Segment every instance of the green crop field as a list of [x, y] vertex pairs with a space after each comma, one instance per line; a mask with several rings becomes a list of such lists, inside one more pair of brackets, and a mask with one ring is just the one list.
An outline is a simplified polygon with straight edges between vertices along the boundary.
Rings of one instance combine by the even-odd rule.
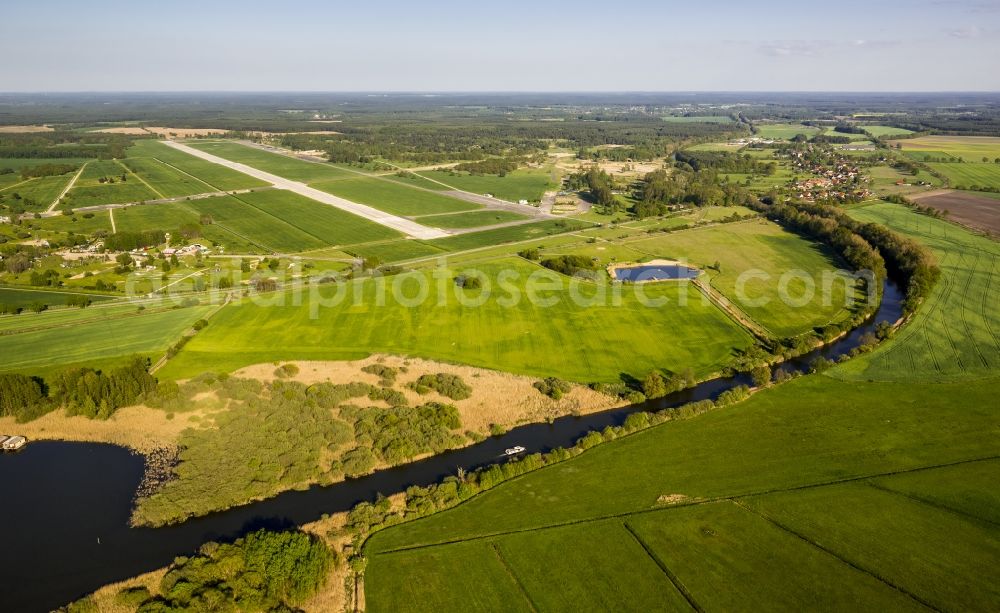
[[[68, 173], [64, 175], [34, 178], [26, 182], [11, 184], [0, 191], [0, 196], [4, 196], [5, 202], [13, 204], [19, 202], [27, 211], [44, 211], [53, 203], [73, 177], [75, 173]], [[20, 201], [13, 198], [14, 194], [20, 196]]]
[[67, 194], [64, 200], [71, 207], [79, 207], [104, 204], [120, 204], [160, 199], [160, 195], [155, 193], [140, 182], [131, 179], [127, 182], [120, 182], [112, 184], [96, 185], [75, 185]]
[[349, 245], [359, 243], [401, 237], [400, 233], [394, 230], [326, 204], [320, 203], [295, 193], [282, 190], [268, 190], [240, 195], [239, 199], [329, 244]]
[[[557, 277], [516, 258], [475, 266], [489, 279], [492, 292], [481, 306], [460, 303], [452, 278], [465, 270], [435, 270], [385, 278], [386, 293], [377, 292], [377, 282], [370, 279], [353, 282], [344, 287], [340, 302], [334, 302], [338, 287], [317, 286], [318, 298], [304, 295], [301, 306], [282, 305], [258, 306], [248, 303], [228, 306], [162, 371], [167, 377], [186, 377], [206, 371], [228, 371], [249, 364], [284, 359], [345, 359], [373, 352], [387, 352], [453, 361], [529, 375], [557, 376], [576, 381], [615, 381], [623, 371], [639, 377], [653, 369], [682, 370], [690, 366], [699, 376], [713, 371], [751, 341], [746, 333], [713, 306], [703, 304], [691, 287], [661, 284], [644, 292], [651, 298], [666, 298], [664, 306], [645, 306], [635, 295], [624, 291], [620, 307], [601, 299], [575, 301], [566, 277]], [[534, 273], [545, 276], [545, 287], [558, 282], [562, 288], [540, 289], [534, 301], [527, 292], [528, 277]], [[577, 290], [580, 296], [592, 297], [600, 290], [588, 283]], [[426, 282], [426, 299], [420, 300], [420, 281]], [[677, 306], [683, 291], [689, 306]], [[500, 272], [514, 277], [498, 282]], [[397, 301], [391, 290], [397, 286], [401, 299]], [[379, 295], [384, 296], [385, 306], [378, 306]]]
[[913, 131], [901, 128], [890, 126], [880, 126], [863, 125], [862, 128], [873, 136], [877, 137], [894, 136], [913, 134]]
[[408, 239], [398, 239], [400, 240], [354, 245], [347, 247], [349, 251], [359, 257], [374, 258], [383, 263], [389, 263], [436, 255], [444, 255], [446, 252], [425, 242]]
[[928, 163], [933, 169], [948, 177], [951, 185], [960, 189], [968, 189], [974, 187], [1000, 189], [1000, 164], [992, 163]]
[[[5, 304], [26, 307], [36, 303], [46, 304], [51, 306], [64, 305], [70, 297], [78, 294], [65, 292], [7, 287], [0, 287], [0, 304]], [[90, 299], [95, 302], [109, 299], [111, 297], [98, 294], [86, 294]]]
[[[414, 592], [408, 602], [394, 601], [392, 576], [405, 571], [421, 581], [421, 572], [400, 562], [421, 555], [448, 566], [463, 547], [493, 545], [507, 561], [540, 557], [534, 545], [564, 535], [554, 569], [519, 585], [528, 597], [564, 594], [571, 600], [534, 607], [537, 611], [582, 608], [603, 598], [608, 588], [590, 573], [656, 562], [665, 576], [632, 580], [631, 595], [682, 584], [691, 603], [701, 610], [855, 610], [859, 603], [877, 610], [991, 610], [1000, 606], [1000, 532], [996, 516], [1000, 418], [993, 400], [1000, 370], [995, 364], [979, 378], [936, 382], [894, 349], [909, 346], [911, 356], [920, 356], [928, 347], [912, 340], [910, 328], [921, 328], [943, 306], [941, 297], [932, 297], [915, 320], [871, 356], [884, 367], [887, 381], [872, 381], [866, 373], [846, 382], [837, 377], [867, 355], [820, 375], [810, 375], [757, 394], [745, 402], [693, 418], [672, 421], [597, 447], [574, 458], [502, 483], [454, 508], [375, 533], [364, 546], [369, 562], [366, 584], [366, 605], [376, 611], [392, 602], [401, 610], [424, 610], [429, 597]], [[985, 240], [955, 226], [918, 215], [902, 207], [877, 205], [856, 209], [865, 221], [883, 220], [933, 245], [948, 275], [950, 256], [972, 269]], [[616, 554], [593, 535], [595, 530], [617, 530], [623, 525], [644, 551]], [[458, 610], [459, 583], [439, 578], [434, 585], [439, 611]], [[992, 349], [994, 339], [974, 334], [967, 343]], [[473, 574], [486, 560], [468, 557], [463, 560]], [[563, 567], [584, 569], [579, 577], [561, 574]], [[594, 559], [593, 551], [608, 551], [607, 560]]]
[[187, 203], [200, 214], [208, 214], [212, 217], [213, 223], [266, 249], [279, 252], [296, 252], [328, 246], [333, 244], [286, 222], [242, 200], [244, 195], [208, 198]]
[[436, 192], [411, 187], [399, 182], [380, 179], [379, 178], [362, 178], [312, 183], [312, 187], [360, 204], [364, 204], [393, 214], [409, 216], [436, 214], [481, 209], [480, 205], [446, 196]]
[[254, 168], [292, 180], [307, 183], [350, 177], [355, 173], [327, 164], [306, 161], [289, 156], [270, 152], [233, 142], [219, 141], [195, 141], [188, 143], [192, 147], [232, 161], [243, 163]]
[[153, 355], [163, 351], [198, 319], [203, 317], [215, 307], [199, 306], [118, 319], [113, 321], [103, 320], [63, 327], [54, 327], [42, 330], [0, 336], [0, 370], [34, 374], [46, 373], [68, 365], [84, 363], [90, 366], [99, 366], [133, 354]]
[[152, 158], [179, 172], [211, 186], [211, 191], [221, 190], [225, 191], [268, 186], [266, 182], [214, 163], [200, 159], [175, 149], [155, 140], [144, 139], [135, 141], [132, 147], [127, 150], [129, 158]]
[[981, 162], [983, 157], [987, 157], [991, 162], [1000, 156], [1000, 137], [966, 136], [925, 136], [917, 138], [895, 141], [891, 144], [902, 146], [902, 152], [939, 152], [945, 155], [963, 159], [967, 162]]
[[135, 174], [141, 177], [154, 189], [166, 197], [179, 197], [218, 191], [214, 187], [196, 178], [186, 174], [154, 158], [127, 158], [123, 163]]
[[[111, 297], [87, 294], [95, 303], [84, 309], [76, 307], [52, 309], [37, 313], [27, 311], [15, 316], [0, 316], [0, 334], [60, 327], [104, 320], [112, 320], [120, 317], [147, 314], [155, 309], [163, 310], [170, 307], [153, 303], [140, 311], [135, 303], [118, 301], [110, 302]], [[0, 297], [0, 302], [9, 302], [6, 297]], [[9, 289], [0, 290], [0, 296]]]
[[[840, 266], [826, 250], [767, 221], [755, 220], [708, 227], [609, 244], [596, 243], [567, 250], [556, 249], [551, 251], [561, 253], [565, 251], [597, 258], [601, 264], [662, 258], [683, 260], [707, 272], [713, 286], [756, 321], [777, 336], [793, 336], [844, 318], [850, 313], [844, 299], [856, 297], [854, 291], [847, 292], [846, 284], [840, 281], [829, 283], [829, 292], [824, 294], [824, 274], [836, 271]], [[782, 286], [793, 300], [787, 303], [780, 298]], [[717, 261], [722, 271], [709, 270]], [[782, 283], [782, 276], [790, 271], [795, 271]], [[807, 300], [810, 283], [814, 289], [811, 298]]]
[[[1000, 527], [959, 516], [946, 505], [940, 508], [862, 483], [816, 488], [799, 492], [784, 492], [750, 499], [751, 508], [810, 542], [822, 542], [823, 547], [839, 558], [851, 562], [938, 610], [993, 610], [1000, 601], [1000, 570], [995, 566], [1000, 557]], [[886, 480], [890, 487], [894, 480], [890, 477]], [[929, 555], [914, 555], [923, 550]]]
[[590, 224], [570, 219], [564, 220], [551, 220], [474, 232], [426, 241], [430, 244], [448, 251], [455, 251], [492, 246], [500, 244], [529, 240], [580, 229], [590, 227]]
[[802, 134], [808, 137], [814, 136], [820, 132], [820, 128], [798, 124], [762, 124], [755, 126], [757, 129], [755, 136], [767, 139], [788, 140], [799, 134]]
[[[1000, 245], [990, 239], [974, 235], [950, 223], [915, 214], [900, 205], [879, 203], [850, 210], [850, 214], [863, 221], [880, 223], [926, 244], [934, 250], [942, 270], [942, 277], [911, 323], [897, 336], [893, 343], [841, 366], [834, 371], [836, 376], [852, 380], [898, 380], [915, 376], [929, 381], [990, 376], [1000, 367], [1000, 284], [996, 279], [1000, 257]], [[908, 366], [903, 371], [897, 367], [901, 364]]]
[[529, 219], [527, 216], [504, 210], [482, 210], [451, 214], [425, 216], [415, 219], [421, 224], [433, 227], [451, 229], [458, 229], [478, 227]]
[[512, 202], [517, 202], [522, 199], [538, 203], [547, 189], [554, 189], [556, 185], [549, 171], [536, 169], [518, 169], [502, 177], [491, 175], [473, 175], [463, 172], [433, 171], [421, 173], [426, 176], [461, 190], [481, 194], [489, 193], [498, 198]]

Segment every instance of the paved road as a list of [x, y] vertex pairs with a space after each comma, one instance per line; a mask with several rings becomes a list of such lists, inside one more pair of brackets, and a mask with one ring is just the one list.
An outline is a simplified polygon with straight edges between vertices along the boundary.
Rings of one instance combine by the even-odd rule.
[[164, 144], [204, 160], [212, 162], [270, 183], [277, 188], [294, 192], [306, 197], [335, 207], [404, 233], [413, 238], [424, 239], [442, 238], [451, 234], [440, 229], [428, 227], [407, 219], [393, 215], [365, 205], [355, 203], [311, 187], [303, 183], [294, 181], [239, 163], [230, 161], [174, 141], [164, 141]]

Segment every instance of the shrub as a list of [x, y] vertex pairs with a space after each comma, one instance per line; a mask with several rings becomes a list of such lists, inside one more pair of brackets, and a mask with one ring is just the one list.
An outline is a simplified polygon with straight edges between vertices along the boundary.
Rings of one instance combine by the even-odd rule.
[[380, 384], [386, 387], [391, 386], [394, 382], [398, 373], [397, 369], [391, 367], [376, 363], [361, 368], [362, 371], [380, 377]]
[[410, 387], [419, 393], [424, 394], [434, 391], [453, 400], [462, 400], [470, 397], [473, 389], [467, 384], [457, 375], [445, 373], [439, 373], [437, 374], [429, 374], [420, 376]]
[[289, 363], [276, 368], [274, 372], [274, 376], [280, 379], [290, 378], [296, 376], [300, 371], [299, 366]]
[[572, 390], [572, 384], [554, 377], [549, 377], [536, 382], [532, 385], [543, 394], [555, 400], [561, 399], [564, 394]]

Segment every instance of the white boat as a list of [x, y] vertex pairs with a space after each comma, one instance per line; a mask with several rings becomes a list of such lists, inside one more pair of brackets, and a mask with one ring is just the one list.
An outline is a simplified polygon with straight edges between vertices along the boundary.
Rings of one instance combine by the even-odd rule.
[[27, 443], [27, 439], [23, 436], [11, 436], [2, 442], [2, 447], [4, 451], [14, 451], [20, 449]]
[[526, 451], [526, 448], [522, 446], [514, 446], [514, 447], [506, 449], [504, 453], [508, 456], [512, 456]]

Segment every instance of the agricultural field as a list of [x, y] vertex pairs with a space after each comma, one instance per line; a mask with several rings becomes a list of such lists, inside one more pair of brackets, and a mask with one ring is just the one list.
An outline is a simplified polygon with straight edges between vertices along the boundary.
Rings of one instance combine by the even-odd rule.
[[523, 241], [585, 228], [591, 225], [587, 223], [569, 219], [565, 220], [549, 220], [463, 234], [427, 241], [431, 245], [449, 251], [456, 251], [494, 246], [503, 243], [510, 243]]
[[[187, 203], [200, 215], [207, 214], [212, 218], [212, 225], [216, 225], [268, 251], [293, 253], [332, 245], [332, 243], [287, 222], [249, 203], [243, 199], [246, 194], [238, 196], [225, 196], [194, 201]], [[272, 192], [268, 191], [256, 195], [262, 197]]]
[[381, 263], [390, 263], [438, 255], [445, 255], [446, 252], [425, 242], [409, 239], [400, 239], [392, 241], [369, 243], [349, 246], [346, 250], [358, 257], [367, 258], [372, 258]]
[[[65, 305], [70, 297], [78, 294], [49, 290], [29, 289], [0, 286], [0, 304], [27, 307], [37, 303], [45, 304], [50, 306], [58, 306]], [[89, 293], [85, 296], [96, 302], [106, 300], [111, 297]]]
[[211, 187], [210, 191], [228, 191], [268, 186], [265, 182], [217, 164], [200, 159], [151, 139], [136, 140], [127, 151], [129, 158], [151, 158], [194, 180], [202, 182]]
[[815, 127], [798, 124], [761, 124], [755, 126], [757, 130], [755, 136], [766, 139], [785, 140], [789, 140], [800, 134], [810, 137], [820, 133], [821, 129]]
[[295, 193], [282, 190], [268, 190], [239, 195], [240, 200], [269, 214], [329, 244], [347, 245], [401, 237], [400, 233], [394, 230], [326, 204], [320, 203]]
[[949, 219], [971, 228], [1000, 235], [1000, 194], [992, 194], [985, 192], [973, 192], [952, 190], [924, 195], [920, 195], [910, 198], [923, 206], [929, 206], [946, 213]]
[[103, 320], [0, 336], [0, 371], [33, 374], [45, 374], [70, 365], [107, 366], [134, 354], [158, 356], [197, 320], [204, 317], [216, 307], [198, 306], [135, 316], [125, 316], [112, 320]]
[[958, 189], [970, 189], [975, 190], [981, 188], [1000, 189], [1000, 164], [992, 163], [939, 163], [929, 162], [929, 166], [949, 179], [950, 185]]
[[328, 164], [311, 162], [233, 142], [219, 141], [196, 141], [185, 143], [192, 147], [223, 158], [240, 163], [295, 181], [309, 183], [354, 177], [357, 174]]
[[341, 180], [317, 182], [310, 185], [315, 188], [360, 204], [364, 204], [392, 214], [408, 216], [428, 215], [482, 209], [480, 205], [446, 196], [436, 192], [407, 186], [402, 183], [375, 178], [360, 177]]
[[130, 157], [122, 162], [133, 173], [141, 177], [151, 188], [164, 197], [169, 198], [189, 196], [197, 194], [215, 192], [216, 188], [198, 179], [164, 163], [154, 158], [148, 158]]
[[[639, 377], [654, 369], [677, 371], [690, 367], [700, 376], [714, 371], [751, 342], [749, 336], [712, 304], [703, 304], [693, 287], [661, 284], [646, 290], [647, 297], [666, 299], [663, 306], [644, 306], [639, 297], [626, 292], [619, 308], [601, 298], [602, 288], [588, 284], [575, 291], [593, 300], [576, 301], [565, 279], [516, 258], [476, 265], [494, 291], [487, 295], [469, 291], [469, 299], [481, 295], [482, 306], [459, 301], [452, 278], [466, 269], [428, 271], [390, 277], [383, 282], [365, 278], [342, 286], [317, 286], [318, 297], [303, 301], [303, 306], [291, 306], [291, 296], [275, 298], [273, 307], [242, 304], [227, 306], [214, 317], [212, 325], [192, 340], [161, 372], [169, 378], [184, 378], [206, 371], [229, 371], [248, 364], [290, 359], [349, 359], [375, 351], [451, 361], [527, 375], [556, 376], [575, 381], [616, 381], [623, 372]], [[528, 278], [534, 273], [548, 279], [534, 301], [527, 292]], [[398, 301], [391, 291], [379, 292], [382, 283], [387, 289], [398, 288]], [[421, 300], [420, 282], [426, 285], [427, 299]], [[500, 284], [498, 274], [514, 275]], [[386, 305], [377, 306], [380, 294]], [[685, 299], [689, 306], [676, 306]]]
[[[365, 546], [370, 562], [365, 584], [367, 605], [375, 610], [392, 601], [393, 576], [405, 570], [419, 582], [425, 575], [405, 562], [418, 551], [448, 565], [451, 551], [477, 543], [499, 543], [506, 560], [538, 556], [530, 544], [569, 531], [551, 576], [594, 564], [600, 569], [658, 562], [684, 586], [693, 602], [707, 610], [749, 607], [753, 609], [850, 608], [854, 602], [876, 603], [888, 610], [918, 610], [931, 592], [952, 580], [949, 563], [978, 566], [934, 598], [961, 590], [960, 602], [990, 608], [997, 603], [995, 565], [1000, 538], [997, 528], [949, 514], [902, 496], [887, 496], [864, 484], [869, 477], [891, 481], [890, 474], [912, 470], [932, 472], [935, 465], [995, 454], [998, 447], [987, 432], [997, 426], [997, 417], [987, 406], [991, 385], [897, 383], [852, 384], [814, 375], [762, 393], [734, 408], [669, 423], [595, 448], [580, 456], [506, 482], [450, 510], [376, 533]], [[593, 530], [625, 525], [646, 551], [591, 560]], [[538, 578], [541, 587], [524, 585], [529, 598], [542, 591], [573, 595], [576, 607], [602, 596], [604, 586], [569, 577], [558, 583]], [[646, 576], [629, 584], [632, 594], [671, 587], [668, 576]], [[438, 578], [435, 585], [443, 603], [457, 596], [460, 583]], [[823, 523], [810, 523], [802, 508], [826, 509]], [[858, 486], [821, 486], [827, 481], [859, 478]], [[873, 559], [871, 543], [885, 544], [886, 554]], [[975, 551], [977, 557], [964, 561], [953, 559], [959, 551]], [[656, 500], [671, 495], [682, 501], [674, 508]], [[485, 560], [465, 559], [473, 574]], [[912, 560], [919, 560], [919, 582], [913, 582]], [[846, 488], [859, 488], [863, 494], [849, 499]], [[415, 600], [406, 608], [423, 609], [424, 600]], [[949, 533], [957, 535], [953, 545], [941, 541]], [[954, 483], [942, 481], [942, 496]], [[992, 486], [974, 493], [989, 497]], [[895, 590], [896, 581], [904, 581], [906, 590]]]
[[492, 225], [516, 221], [529, 220], [527, 216], [504, 210], [481, 210], [452, 214], [431, 215], [418, 217], [416, 220], [422, 224], [434, 227], [448, 229], [461, 229]]
[[76, 182], [66, 195], [63, 201], [65, 205], [73, 208], [103, 204], [120, 204], [165, 198], [164, 194], [156, 191], [121, 164], [115, 161], [94, 161], [86, 164]]
[[900, 146], [902, 151], [908, 154], [913, 153], [918, 154], [925, 153], [933, 155], [941, 154], [962, 159], [966, 162], [981, 162], [983, 157], [987, 157], [991, 163], [995, 158], [1000, 157], [1000, 137], [966, 136], [923, 136], [918, 138], [893, 141], [889, 144]]
[[63, 175], [33, 178], [27, 181], [12, 184], [0, 190], [0, 196], [5, 204], [12, 206], [19, 206], [30, 212], [44, 211], [56, 200], [66, 186], [72, 179], [75, 173], [68, 173]]
[[492, 175], [474, 175], [462, 172], [442, 171], [423, 172], [421, 174], [459, 190], [480, 194], [489, 193], [498, 198], [512, 202], [517, 202], [522, 199], [532, 202], [539, 202], [546, 190], [555, 189], [557, 185], [550, 171], [542, 169], [517, 169], [503, 177]]
[[834, 369], [833, 376], [852, 381], [896, 381], [913, 377], [928, 381], [945, 381], [957, 379], [975, 379], [992, 376], [1000, 367], [1000, 285], [994, 279], [1000, 254], [1000, 244], [990, 239], [975, 235], [948, 222], [917, 214], [900, 205], [879, 203], [850, 210], [850, 214], [859, 220], [880, 223], [904, 235], [912, 237], [929, 246], [935, 253], [942, 271], [941, 279], [914, 318], [891, 343]]

